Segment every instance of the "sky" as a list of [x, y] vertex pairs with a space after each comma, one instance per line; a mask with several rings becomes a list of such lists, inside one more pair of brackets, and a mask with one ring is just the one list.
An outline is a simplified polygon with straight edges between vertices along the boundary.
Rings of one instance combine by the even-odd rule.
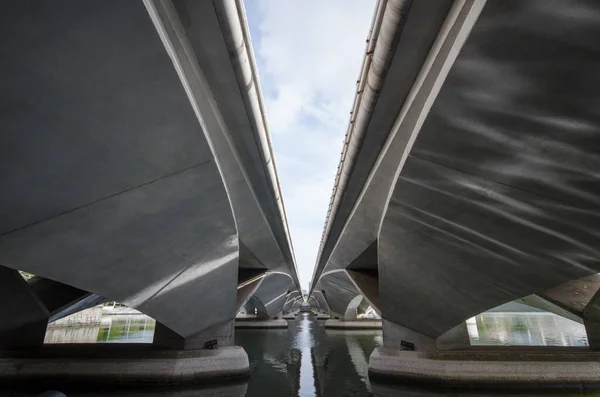
[[245, 4], [266, 111], [267, 122], [269, 128], [302, 288], [306, 290], [311, 279], [347, 126], [367, 37], [375, 5], [375, 0], [246, 0]]

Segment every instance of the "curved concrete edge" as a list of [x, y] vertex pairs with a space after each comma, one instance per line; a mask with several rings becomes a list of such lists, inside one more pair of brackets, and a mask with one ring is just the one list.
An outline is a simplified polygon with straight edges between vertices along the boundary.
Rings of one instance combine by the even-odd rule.
[[358, 320], [344, 321], [333, 319], [327, 319], [324, 326], [328, 329], [336, 329], [359, 330], [378, 330], [382, 329], [382, 320]]
[[0, 384], [27, 382], [46, 382], [112, 384], [177, 384], [189, 382], [197, 382], [246, 377], [249, 373], [249, 362], [247, 354], [242, 347], [234, 346], [210, 350], [181, 351], [182, 355], [175, 351], [164, 351], [165, 354], [150, 353], [142, 350], [135, 354], [126, 354], [120, 358], [116, 350], [112, 356], [88, 354], [74, 357], [67, 355], [59, 357], [30, 356], [0, 357]]
[[288, 328], [288, 322], [283, 319], [279, 319], [275, 320], [264, 320], [248, 321], [249, 320], [242, 321], [235, 321], [235, 328], [238, 329], [279, 329]]
[[517, 351], [510, 354], [500, 351], [482, 351], [462, 352], [452, 355], [438, 354], [431, 352], [404, 351], [381, 347], [375, 349], [371, 355], [369, 363], [369, 374], [375, 379], [391, 379], [414, 383], [429, 387], [519, 389], [600, 387], [600, 354], [592, 352], [535, 352]]

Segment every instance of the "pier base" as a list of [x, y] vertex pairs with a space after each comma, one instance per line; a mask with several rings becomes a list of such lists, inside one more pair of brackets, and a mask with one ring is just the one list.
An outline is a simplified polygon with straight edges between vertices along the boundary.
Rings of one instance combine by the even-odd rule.
[[325, 329], [335, 329], [358, 330], [378, 330], [382, 329], [382, 320], [350, 320], [344, 321], [333, 319], [328, 319], [325, 323]]
[[42, 348], [34, 350], [6, 352], [0, 353], [0, 384], [6, 384], [28, 382], [59, 383], [112, 384], [176, 384], [188, 382], [201, 382], [221, 379], [242, 378], [249, 374], [249, 359], [243, 348], [237, 346], [225, 347], [216, 349], [184, 350], [166, 349], [147, 344], [62, 344], [60, 345], [46, 345]]
[[600, 353], [578, 348], [552, 348], [546, 347], [539, 349], [529, 347], [523, 348], [512, 347], [484, 348], [472, 348], [467, 351], [405, 351], [391, 348], [382, 347], [374, 349], [369, 362], [369, 373], [372, 378], [388, 378], [430, 387], [514, 389], [565, 388], [600, 387]]
[[268, 319], [264, 320], [250, 319], [236, 319], [235, 324], [235, 329], [278, 329], [284, 329], [288, 328], [288, 322], [284, 319]]

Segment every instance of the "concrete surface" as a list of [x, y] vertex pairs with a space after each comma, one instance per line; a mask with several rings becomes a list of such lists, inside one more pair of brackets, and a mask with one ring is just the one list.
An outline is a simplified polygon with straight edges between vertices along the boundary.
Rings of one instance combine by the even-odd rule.
[[[195, 385], [191, 386], [175, 387], [167, 384], [163, 386], [152, 384], [147, 387], [137, 385], [134, 387], [121, 387], [95, 388], [91, 390], [81, 387], [76, 387], [72, 393], [71, 390], [66, 389], [66, 397], [80, 396], [80, 390], [84, 389], [83, 394], [87, 397], [107, 397], [107, 392], [112, 397], [245, 397], [248, 389], [248, 382], [244, 379], [237, 379], [226, 382], [217, 382], [209, 384]], [[22, 392], [7, 391], [0, 390], [0, 397], [43, 397], [26, 391]], [[56, 386], [48, 385], [48, 388], [56, 388]]]
[[224, 323], [214, 325], [197, 333], [184, 338], [163, 324], [157, 321], [154, 333], [153, 341], [153, 345], [164, 348], [169, 348], [181, 350], [191, 350], [204, 349], [206, 342], [216, 340], [219, 347], [226, 347], [233, 346], [234, 342], [234, 321], [227, 321]]
[[251, 321], [247, 320], [241, 321], [236, 320], [235, 325], [235, 329], [261, 329], [284, 328], [288, 328], [288, 322], [284, 319], [279, 319], [277, 320], [261, 320]]
[[[185, 340], [212, 327], [233, 320], [237, 309], [241, 270], [275, 271], [288, 281], [263, 285], [277, 296], [298, 288], [297, 275], [267, 129], [261, 108], [259, 87], [253, 73], [240, 73], [240, 66], [255, 63], [249, 47], [234, 40], [244, 36], [245, 23], [234, 1], [217, 2], [167, 1], [126, 2], [110, 0], [86, 4], [73, 0], [52, 4], [39, 0], [6, 2], [0, 15], [1, 46], [11, 56], [0, 65], [0, 91], [7, 106], [0, 121], [0, 168], [8, 170], [0, 175], [0, 263], [15, 269], [24, 270], [70, 287], [61, 292], [89, 293], [125, 304], [152, 317]], [[248, 297], [244, 289], [239, 301]]]
[[254, 313], [255, 308], [258, 317], [262, 318], [273, 318], [281, 315], [289, 294], [289, 291], [294, 289], [294, 281], [288, 274], [275, 272], [269, 272], [263, 278], [263, 280], [246, 303], [245, 308], [247, 313]]
[[[341, 191], [320, 250], [312, 283], [314, 291], [322, 291], [333, 313], [344, 313], [345, 304], [355, 297], [359, 286], [350, 286], [344, 274], [346, 269], [379, 274], [362, 288], [379, 292], [381, 317], [432, 342], [470, 317], [507, 302], [547, 290], [558, 301], [580, 309], [596, 283], [577, 283], [552, 294], [552, 288], [600, 273], [600, 227], [592, 215], [599, 211], [600, 184], [594, 175], [600, 164], [596, 155], [600, 142], [597, 94], [591, 87], [599, 80], [596, 70], [600, 62], [600, 49], [588, 38], [600, 34], [598, 19], [600, 4], [590, 0], [565, 5], [540, 0], [525, 2], [434, 2], [413, 2], [406, 12], [380, 96], [359, 111], [373, 115], [354, 157], [347, 184]], [[595, 336], [599, 329], [591, 318], [586, 325]], [[384, 329], [384, 345], [388, 344]]]
[[68, 345], [46, 346], [42, 349], [21, 353], [6, 352], [0, 355], [0, 383], [32, 382], [50, 382], [94, 384], [159, 384], [193, 382], [223, 378], [235, 378], [247, 376], [249, 369], [248, 357], [242, 347], [226, 347], [213, 350], [188, 350], [184, 351], [155, 349], [150, 346], [136, 346], [124, 344], [106, 345]]
[[360, 319], [352, 320], [346, 320], [342, 321], [334, 319], [327, 319], [324, 324], [325, 328], [332, 329], [346, 329], [350, 330], [371, 329], [382, 329], [382, 320], [358, 320]]
[[477, 350], [464, 352], [442, 353], [435, 353], [408, 351], [380, 347], [375, 349], [371, 355], [369, 363], [369, 372], [372, 379], [387, 378], [434, 387], [438, 386], [445, 387], [473, 388], [516, 389], [528, 388], [532, 389], [553, 388], [583, 388], [600, 386], [600, 357], [598, 353], [588, 352], [584, 350], [577, 352], [561, 349], [551, 349], [532, 351], [526, 349], [486, 351]]
[[0, 309], [0, 351], [7, 349], [31, 348], [40, 347], [43, 343], [49, 317], [49, 311], [30, 288], [28, 284], [16, 270], [0, 266]]

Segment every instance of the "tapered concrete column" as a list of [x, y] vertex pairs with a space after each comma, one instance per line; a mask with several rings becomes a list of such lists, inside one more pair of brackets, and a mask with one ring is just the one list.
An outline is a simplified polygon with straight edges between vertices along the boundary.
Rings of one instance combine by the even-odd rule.
[[432, 338], [387, 320], [383, 319], [382, 321], [383, 329], [383, 340], [385, 348], [392, 348], [402, 350], [431, 351], [437, 349], [436, 340]]
[[357, 319], [358, 309], [363, 299], [362, 295], [358, 295], [349, 303], [343, 317], [343, 320], [348, 321], [355, 320]]
[[585, 326], [590, 349], [595, 350], [600, 350], [600, 292], [596, 292], [584, 309], [582, 317]]
[[0, 266], [0, 309], [0, 350], [8, 350], [38, 347], [43, 344], [49, 316], [48, 310], [31, 290], [17, 270]]
[[436, 344], [439, 350], [456, 350], [463, 349], [467, 348], [471, 346], [470, 338], [466, 322], [462, 322], [462, 323], [453, 328], [437, 338], [436, 340]]
[[234, 321], [230, 321], [226, 323], [215, 325], [203, 331], [185, 338], [176, 333], [166, 326], [157, 321], [154, 335], [153, 344], [157, 346], [169, 348], [186, 350], [199, 349], [203, 349], [207, 347], [206, 343], [217, 340], [217, 347], [224, 347], [233, 346], [234, 342]]
[[343, 321], [345, 319], [345, 315], [340, 314], [332, 311], [330, 315], [331, 318], [336, 319]]

